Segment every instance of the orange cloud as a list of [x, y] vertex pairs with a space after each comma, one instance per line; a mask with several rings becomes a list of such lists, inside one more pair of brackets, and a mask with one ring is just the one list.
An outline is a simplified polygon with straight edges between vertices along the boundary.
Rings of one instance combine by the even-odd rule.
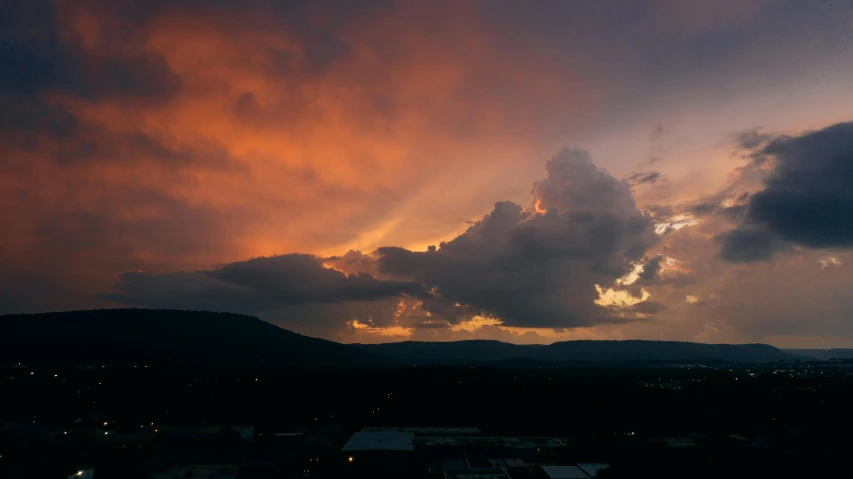
[[[620, 176], [656, 157], [655, 169], [668, 181], [644, 185], [635, 192], [639, 207], [666, 206], [672, 214], [656, 217], [673, 229], [652, 253], [679, 260], [662, 264], [659, 285], [644, 285], [653, 300], [669, 306], [654, 321], [560, 331], [460, 322], [457, 330], [420, 317], [426, 308], [411, 303], [390, 327], [394, 337], [431, 338], [491, 337], [531, 342], [573, 337], [693, 337], [706, 330], [724, 339], [744, 337], [718, 319], [714, 328], [697, 327], [725, 297], [739, 297], [724, 287], [741, 270], [718, 262], [712, 238], [732, 225], [726, 217], [701, 217], [676, 207], [718, 190], [727, 173], [738, 188], [722, 190], [728, 199], [760, 188], [768, 170], [734, 169], [742, 161], [711, 145], [740, 128], [799, 129], [849, 117], [846, 53], [840, 40], [849, 31], [820, 21], [839, 14], [804, 16], [780, 31], [773, 15], [785, 16], [784, 8], [762, 0], [731, 1], [695, 8], [673, 0], [657, 0], [637, 6], [631, 29], [600, 4], [467, 2], [345, 2], [334, 8], [308, 1], [299, 8], [272, 1], [206, 2], [33, 0], [16, 4], [2, 33], [5, 58], [0, 71], [0, 218], [7, 227], [0, 239], [0, 312], [110, 306], [97, 295], [113, 288], [113, 275], [131, 270], [158, 273], [204, 269], [253, 257], [299, 252], [328, 257], [353, 249], [368, 252], [389, 245], [420, 251], [461, 234], [498, 201], [528, 202], [528, 185], [539, 176], [542, 160], [567, 143], [590, 147], [603, 166]], [[814, 280], [815, 288], [834, 278], [841, 285], [849, 258], [832, 253], [843, 265], [820, 269], [823, 254], [796, 271]], [[394, 304], [364, 306], [353, 334], [368, 337], [368, 318], [392, 316]], [[739, 33], [716, 49], [711, 37], [736, 29]], [[649, 146], [649, 124], [667, 132]], [[331, 262], [330, 266], [349, 273], [363, 270]], [[532, 209], [545, 215], [549, 202], [539, 201]], [[700, 295], [702, 303], [686, 304], [685, 295]], [[636, 284], [626, 298], [643, 297]], [[791, 76], [790, 63], [806, 65]], [[685, 313], [698, 321], [679, 322]]]
[[[307, 13], [281, 12], [276, 5], [260, 3], [237, 9], [221, 5], [195, 9], [187, 6], [117, 2], [59, 2], [54, 33], [61, 46], [74, 54], [76, 82], [36, 91], [41, 104], [70, 116], [74, 127], [62, 136], [30, 131], [32, 147], [4, 135], [2, 149], [16, 164], [1, 175], [0, 209], [5, 219], [17, 225], [2, 254], [17, 258], [23, 266], [38, 263], [40, 251], [65, 240], [66, 235], [99, 238], [106, 248], [91, 239], [61, 250], [62, 267], [100, 284], [118, 271], [198, 268], [249, 257], [296, 251], [326, 254], [355, 247], [369, 250], [385, 244], [419, 245], [460, 231], [458, 219], [481, 214], [493, 200], [472, 204], [472, 197], [481, 193], [478, 184], [538, 147], [535, 140], [563, 127], [540, 118], [571, 117], [587, 110], [593, 90], [574, 81], [570, 75], [497, 50], [475, 4], [457, 4], [451, 9], [436, 9], [425, 3], [404, 2], [391, 8], [338, 13], [312, 6]], [[15, 196], [31, 192], [26, 202], [15, 208]], [[161, 228], [156, 234], [135, 230]]]

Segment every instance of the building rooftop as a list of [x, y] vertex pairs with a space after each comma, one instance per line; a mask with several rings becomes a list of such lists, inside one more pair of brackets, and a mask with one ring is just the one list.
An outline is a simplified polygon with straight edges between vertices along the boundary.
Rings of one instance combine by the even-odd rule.
[[696, 443], [695, 439], [687, 437], [665, 437], [661, 439], [667, 447], [677, 447], [675, 448], [684, 447], [696, 447]]
[[182, 465], [173, 467], [166, 471], [155, 476], [156, 479], [174, 479], [178, 478], [209, 479], [236, 479], [239, 475], [240, 466], [234, 465]]
[[442, 459], [440, 460], [442, 470], [456, 470], [469, 469], [471, 466], [466, 459], [454, 458], [456, 459]]
[[596, 477], [599, 471], [609, 468], [611, 464], [601, 463], [578, 463], [577, 466], [587, 474], [591, 477]]
[[469, 436], [428, 436], [415, 438], [419, 445], [437, 447], [435, 446], [484, 447], [503, 447], [519, 449], [532, 449], [544, 447], [548, 448], [563, 447], [569, 445], [564, 439], [551, 437], [513, 437]]
[[528, 467], [532, 465], [520, 458], [504, 458], [504, 461], [508, 467]]
[[430, 435], [434, 436], [445, 435], [477, 435], [482, 432], [476, 427], [362, 427], [361, 432], [410, 432], [416, 435]]
[[221, 431], [222, 427], [217, 425], [213, 425], [211, 426], [163, 426], [158, 429], [160, 433], [165, 436], [185, 437], [206, 436], [216, 436]]
[[551, 479], [588, 479], [590, 476], [577, 466], [573, 465], [560, 465], [556, 466], [541, 466], [543, 472]]
[[414, 451], [414, 433], [407, 432], [381, 431], [383, 432], [355, 432], [343, 447], [342, 451], [394, 450], [397, 451]]
[[466, 469], [450, 470], [445, 470], [444, 475], [445, 479], [512, 479], [503, 468], [468, 468]]
[[254, 426], [238, 426], [216, 425], [194, 426], [179, 426], [171, 425], [169, 426], [161, 426], [158, 432], [163, 436], [168, 438], [183, 439], [189, 439], [214, 438], [223, 433], [228, 433], [232, 432], [239, 437], [251, 437], [254, 432]]

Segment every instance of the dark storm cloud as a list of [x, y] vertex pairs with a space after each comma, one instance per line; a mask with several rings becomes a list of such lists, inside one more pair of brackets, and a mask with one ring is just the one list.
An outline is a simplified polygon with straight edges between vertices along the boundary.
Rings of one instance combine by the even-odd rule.
[[640, 185], [646, 183], [653, 184], [662, 178], [661, 172], [656, 171], [652, 171], [648, 172], [639, 172], [633, 173], [627, 177], [627, 181], [633, 186]]
[[848, 247], [853, 245], [853, 153], [853, 122], [834, 125], [822, 130], [797, 137], [783, 137], [772, 141], [761, 152], [776, 159], [776, 166], [766, 183], [766, 188], [752, 196], [749, 205], [749, 219], [754, 222], [765, 223], [782, 238], [815, 248], [828, 247]]
[[9, 133], [15, 134], [18, 142], [28, 141], [32, 143], [21, 145], [30, 148], [34, 147], [33, 133], [41, 133], [47, 136], [62, 139], [72, 138], [78, 130], [78, 120], [62, 107], [46, 104], [30, 93], [0, 93], [0, 134]]
[[745, 218], [746, 214], [748, 211], [748, 205], [746, 204], [734, 205], [736, 206], [723, 207], [720, 211], [727, 216], [733, 221], [738, 222], [742, 222]]
[[423, 298], [430, 296], [419, 283], [402, 281], [381, 281], [366, 273], [349, 275], [324, 267], [322, 259], [311, 255], [291, 254], [260, 258], [228, 264], [213, 270], [159, 274], [136, 272], [123, 273], [119, 278], [120, 293], [106, 296], [110, 301], [157, 308], [199, 309], [221, 311], [254, 313], [315, 304], [380, 301], [396, 298], [405, 295]]
[[31, 2], [14, 2], [9, 6], [4, 6], [0, 31], [0, 46], [2, 53], [0, 60], [0, 93], [33, 94], [44, 92], [64, 92], [90, 100], [111, 96], [128, 99], [139, 98], [150, 100], [161, 100], [174, 96], [179, 90], [180, 82], [161, 57], [140, 52], [134, 53], [131, 47], [140, 41], [132, 36], [137, 30], [128, 31], [120, 28], [113, 30], [103, 28], [101, 48], [91, 51], [85, 49], [81, 38], [70, 33], [63, 35], [60, 26], [61, 12], [54, 2], [35, 0]]
[[[52, 0], [14, 1], [3, 6], [0, 16], [0, 103], [4, 108], [0, 120], [22, 126], [10, 116], [10, 110], [24, 110], [29, 113], [46, 108], [38, 97], [44, 92], [68, 94], [91, 101], [116, 97], [122, 100], [166, 101], [180, 93], [181, 82], [162, 57], [142, 48], [148, 35], [147, 22], [179, 12], [210, 20], [239, 18], [242, 28], [261, 30], [275, 29], [287, 32], [290, 38], [305, 46], [300, 53], [300, 67], [316, 74], [332, 62], [350, 55], [349, 47], [340, 34], [345, 27], [368, 16], [393, 10], [393, 1], [348, 2], [326, 2], [321, 6], [308, 1], [242, 2], [183, 0], [175, 1], [94, 1], [73, 5], [92, 15], [97, 25], [97, 41], [88, 45], [79, 33], [68, 26], [76, 11]], [[292, 49], [270, 53], [269, 74], [291, 73], [295, 60]], [[37, 105], [24, 108], [21, 103], [39, 100]]]
[[750, 129], [740, 132], [735, 135], [735, 143], [741, 148], [749, 150], [753, 150], [765, 144], [774, 138], [774, 135], [762, 132], [758, 129]]
[[720, 207], [717, 203], [705, 201], [689, 206], [689, 211], [693, 214], [697, 216], [702, 216], [715, 213], [719, 210]]
[[735, 204], [728, 206], [723, 205], [724, 201], [729, 200], [725, 195], [718, 195], [715, 197], [707, 198], [687, 204], [685, 210], [696, 216], [702, 216], [716, 214], [721, 214], [738, 223], [743, 220], [747, 211], [748, 204], [746, 202], [749, 197], [749, 193], [744, 193], [734, 198]]
[[[244, 209], [222, 211], [202, 204], [188, 205], [183, 200], [145, 188], [124, 187], [121, 192], [107, 191], [92, 185], [69, 179], [67, 184], [69, 191], [84, 190], [95, 198], [109, 195], [111, 199], [82, 208], [66, 209], [62, 203], [68, 198], [60, 197], [45, 204], [44, 209], [34, 216], [39, 219], [28, 233], [27, 242], [16, 249], [0, 249], [0, 260], [4, 265], [0, 284], [9, 283], [0, 297], [0, 314], [20, 312], [103, 307], [104, 303], [95, 294], [111, 289], [115, 272], [143, 269], [179, 269], [182, 265], [171, 258], [183, 258], [189, 262], [201, 251], [213, 254], [229, 248], [225, 220], [253, 221], [258, 213]], [[23, 192], [19, 200], [25, 202], [38, 192]], [[18, 258], [37, 258], [37, 261], [21, 262]], [[131, 214], [136, 211], [145, 211], [142, 215]], [[8, 293], [15, 298], [5, 298]]]
[[203, 168], [212, 168], [237, 171], [244, 170], [238, 163], [234, 162], [227, 152], [219, 146], [200, 141], [191, 144], [169, 145], [164, 139], [152, 134], [138, 132], [127, 134], [115, 133], [103, 128], [97, 128], [87, 125], [77, 127], [77, 135], [73, 138], [64, 139], [52, 154], [54, 160], [61, 166], [74, 167], [92, 167], [98, 164], [124, 163], [129, 164], [152, 163], [167, 169], [177, 169], [185, 167]]
[[643, 280], [649, 281], [655, 279], [660, 269], [661, 262], [664, 256], [658, 255], [648, 261], [644, 266], [642, 272], [639, 273], [639, 278]]
[[749, 225], [740, 225], [734, 230], [717, 237], [722, 242], [720, 252], [721, 256], [728, 261], [745, 263], [757, 261], [769, 260], [774, 253], [783, 247], [784, 243], [780, 241], [776, 235], [764, 225]]
[[853, 246], [853, 146], [853, 122], [846, 122], [798, 136], [783, 136], [773, 139], [751, 154], [754, 162], [762, 163], [770, 159], [775, 166], [765, 182], [765, 188], [749, 197], [742, 224], [722, 237], [722, 257], [734, 261], [765, 260], [786, 241], [812, 248], [848, 248]]
[[660, 303], [649, 301], [644, 301], [622, 309], [621, 311], [634, 313], [649, 314], [655, 314], [667, 309], [666, 306]]
[[626, 320], [614, 317], [593, 303], [598, 296], [594, 285], [608, 285], [626, 272], [630, 263], [640, 259], [655, 239], [650, 220], [636, 209], [628, 184], [595, 167], [586, 151], [565, 149], [547, 163], [548, 177], [534, 186], [534, 198], [538, 208], [546, 210], [543, 215], [527, 212], [513, 202], [498, 202], [491, 212], [456, 239], [442, 244], [436, 251], [416, 252], [394, 247], [380, 248], [378, 262], [382, 273], [418, 280], [448, 302], [468, 305], [476, 313], [500, 318], [504, 325], [526, 327], [571, 327]]
[[[129, 208], [135, 208], [156, 211], [158, 214], [136, 217], [119, 215], [104, 209], [99, 210], [64, 212], [56, 212], [47, 216], [35, 229], [32, 247], [50, 249], [46, 254], [55, 254], [62, 252], [70, 257], [76, 252], [85, 252], [100, 261], [100, 257], [107, 258], [117, 256], [126, 257], [132, 265], [132, 257], [142, 251], [156, 255], [171, 256], [190, 255], [204, 245], [208, 247], [217, 243], [222, 236], [221, 220], [224, 213], [203, 205], [189, 206], [179, 200], [148, 190], [126, 191], [117, 201]], [[62, 242], [57, 243], [54, 238], [63, 238]]]
[[[202, 17], [211, 22], [225, 21], [229, 26], [222, 25], [227, 34], [234, 28], [261, 31], [273, 29], [287, 32], [288, 37], [305, 47], [299, 52], [299, 60], [302, 68], [311, 73], [320, 73], [332, 63], [353, 54], [342, 34], [348, 27], [376, 16], [392, 12], [398, 5], [392, 0], [368, 0], [357, 2], [334, 0], [320, 3], [307, 0], [280, 0], [273, 2], [262, 0], [250, 0], [239, 2], [224, 0], [151, 0], [143, 2], [132, 0], [93, 0], [94, 10], [109, 12], [126, 24], [138, 27], [143, 26], [149, 21], [177, 14], [187, 14], [191, 17]], [[269, 73], [275, 75], [291, 73], [295, 62], [294, 50], [275, 48], [268, 53], [271, 60]]]
[[140, 47], [145, 33], [138, 25], [115, 25], [105, 22], [100, 25], [100, 37], [97, 45], [86, 48], [81, 37], [67, 29], [67, 19], [55, 2], [35, 0], [4, 5], [0, 14], [0, 138], [31, 150], [47, 137], [70, 143], [68, 156], [86, 156], [97, 147], [91, 143], [82, 143], [80, 136], [86, 134], [80, 120], [63, 107], [46, 99], [56, 95], [92, 102], [112, 99], [124, 102], [141, 101], [162, 104], [180, 93], [180, 81], [160, 56], [144, 52]]

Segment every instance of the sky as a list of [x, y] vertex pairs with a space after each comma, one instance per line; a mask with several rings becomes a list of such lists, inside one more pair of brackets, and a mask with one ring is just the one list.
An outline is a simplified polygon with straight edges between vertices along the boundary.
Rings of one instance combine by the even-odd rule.
[[122, 307], [197, 309], [251, 314], [296, 332], [343, 342], [489, 339], [540, 344], [573, 339], [646, 339], [728, 343], [762, 342], [782, 347], [853, 347], [853, 30], [853, 5], [847, 0], [374, 1], [0, 0], [0, 314]]

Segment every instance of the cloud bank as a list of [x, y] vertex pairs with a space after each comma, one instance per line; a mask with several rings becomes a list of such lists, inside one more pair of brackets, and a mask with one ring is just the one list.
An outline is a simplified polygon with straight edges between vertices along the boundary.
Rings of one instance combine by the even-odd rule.
[[493, 211], [454, 240], [441, 244], [436, 251], [418, 252], [388, 247], [379, 249], [379, 265], [382, 272], [419, 281], [446, 300], [469, 305], [481, 314], [498, 317], [507, 326], [562, 328], [593, 325], [600, 322], [626, 321], [594, 303], [598, 296], [595, 285], [609, 285], [625, 274], [656, 240], [650, 220], [636, 208], [628, 185], [594, 166], [587, 151], [564, 149], [547, 163], [548, 178], [536, 183], [533, 189], [534, 211], [526, 211], [519, 205], [509, 202], [496, 203]]
[[850, 248], [853, 244], [853, 172], [853, 121], [834, 125], [797, 136], [781, 136], [773, 139], [748, 136], [741, 142], [745, 148], [754, 148], [750, 156], [755, 165], [771, 164], [772, 170], [765, 181], [764, 188], [750, 196], [747, 202], [743, 221], [738, 227], [722, 236], [722, 256], [728, 260], [748, 262], [769, 259], [774, 252], [792, 244], [814, 249], [837, 248]]
[[[844, 287], [851, 282], [844, 185], [849, 176], [837, 157], [844, 151], [842, 127], [780, 137], [764, 131], [793, 131], [850, 119], [853, 45], [849, 1], [727, 0], [698, 7], [673, 0], [630, 2], [615, 10], [611, 2], [415, 1], [380, 0], [359, 2], [151, 0], [31, 0], [5, 3], [0, 20], [0, 314], [109, 307], [127, 303], [239, 310], [318, 336], [347, 340], [486, 338], [530, 342], [575, 338], [654, 338], [749, 342], [780, 333], [842, 338], [850, 315]], [[598, 171], [577, 150], [561, 153], [528, 201], [529, 184], [541, 177], [542, 161], [566, 143], [594, 150], [596, 163], [627, 184]], [[731, 131], [740, 131], [737, 155], [731, 154]]]
[[[307, 308], [332, 310], [311, 316], [327, 317], [340, 314], [339, 322], [354, 320], [375, 327], [398, 325], [414, 328], [447, 328], [478, 317], [494, 318], [504, 326], [531, 328], [572, 328], [636, 320], [636, 316], [622, 314], [594, 302], [600, 297], [596, 285], [607, 288], [632, 269], [656, 240], [650, 218], [638, 211], [627, 183], [596, 167], [585, 150], [564, 149], [546, 163], [548, 177], [535, 183], [531, 210], [509, 201], [496, 203], [493, 211], [452, 240], [421, 253], [398, 247], [379, 247], [376, 258], [354, 252], [324, 260], [312, 255], [283, 255], [228, 264], [212, 270], [161, 274], [128, 272], [119, 277], [120, 294], [107, 296], [109, 300], [146, 307], [214, 310], [268, 314], [285, 323], [301, 321], [293, 316]], [[344, 306], [384, 302], [388, 305], [383, 313], [378, 306], [366, 316], [358, 307], [348, 312]], [[651, 279], [660, 259], [653, 259], [642, 272], [643, 279]], [[642, 305], [628, 311], [651, 314], [661, 309], [655, 305]], [[408, 300], [412, 307], [396, 310]]]

